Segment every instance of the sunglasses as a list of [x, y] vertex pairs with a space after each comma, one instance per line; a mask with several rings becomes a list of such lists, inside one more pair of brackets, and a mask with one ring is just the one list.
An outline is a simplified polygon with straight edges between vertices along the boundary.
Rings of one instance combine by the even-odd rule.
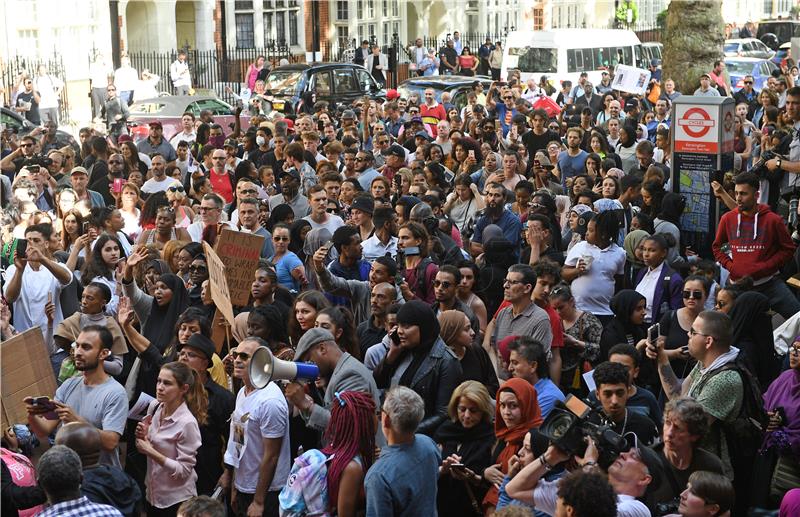
[[257, 193], [257, 190], [253, 189], [248, 189], [240, 191], [244, 194], [253, 194]]
[[196, 266], [191, 266], [189, 267], [189, 271], [196, 271], [198, 272], [207, 271], [208, 268], [205, 266], [198, 265]]
[[33, 147], [33, 144], [29, 143], [27, 144], [21, 144], [19, 147], [25, 148], [29, 147]]
[[286, 242], [290, 241], [290, 237], [277, 236], [273, 236], [273, 240], [277, 242], [286, 241]]
[[335, 214], [339, 211], [335, 208], [328, 208], [327, 210], [326, 208], [326, 212], [331, 214]]
[[248, 361], [251, 357], [250, 354], [242, 352], [231, 352], [231, 355], [235, 360], [238, 359], [244, 362]]
[[388, 144], [389, 142], [389, 140], [380, 140], [376, 143], [381, 144]]
[[753, 84], [753, 81], [744, 81], [744, 84]]
[[697, 291], [683, 290], [682, 295], [684, 300], [685, 299], [693, 299], [698, 300], [702, 299], [703, 295], [703, 291]]
[[174, 192], [179, 192], [183, 193], [184, 191], [184, 187], [180, 185], [176, 186], [171, 186], [167, 189], [171, 192], [176, 193]]
[[436, 288], [441, 287], [445, 289], [449, 289], [453, 284], [451, 282], [445, 281], [434, 280], [433, 285]]

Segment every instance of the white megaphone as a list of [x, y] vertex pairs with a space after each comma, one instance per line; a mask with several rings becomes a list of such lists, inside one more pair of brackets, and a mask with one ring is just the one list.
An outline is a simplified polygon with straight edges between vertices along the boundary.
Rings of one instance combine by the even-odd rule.
[[264, 388], [271, 380], [292, 380], [296, 379], [315, 380], [319, 375], [319, 368], [314, 364], [282, 360], [274, 357], [272, 353], [267, 347], [261, 346], [256, 350], [251, 359], [249, 370], [250, 378], [253, 385], [259, 389]]

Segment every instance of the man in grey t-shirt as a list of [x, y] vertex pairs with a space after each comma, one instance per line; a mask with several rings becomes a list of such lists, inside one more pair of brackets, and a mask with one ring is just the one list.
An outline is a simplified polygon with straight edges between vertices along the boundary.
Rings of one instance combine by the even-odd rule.
[[100, 431], [102, 448], [99, 463], [120, 467], [118, 448], [119, 440], [124, 431], [128, 409], [128, 403], [125, 388], [108, 375], [103, 368], [104, 361], [111, 353], [113, 337], [106, 327], [91, 325], [84, 328], [77, 338], [74, 353], [75, 368], [84, 375], [67, 379], [57, 390], [53, 402], [34, 404], [33, 396], [25, 399], [29, 423], [34, 433], [42, 439], [46, 439], [59, 425], [74, 422], [85, 422], [94, 426]]

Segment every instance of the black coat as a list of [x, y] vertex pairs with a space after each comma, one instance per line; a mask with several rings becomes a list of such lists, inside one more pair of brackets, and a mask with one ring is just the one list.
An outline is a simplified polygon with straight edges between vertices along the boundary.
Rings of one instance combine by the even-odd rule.
[[[438, 336], [428, 355], [423, 361], [415, 373], [411, 382], [407, 387], [419, 394], [425, 403], [425, 412], [422, 422], [418, 425], [417, 433], [433, 436], [437, 429], [447, 418], [447, 409], [451, 395], [455, 389], [463, 381], [463, 373], [458, 359]], [[373, 375], [379, 389], [389, 389], [392, 377], [402, 360], [401, 358], [391, 365], [387, 364], [385, 358], [376, 368]]]

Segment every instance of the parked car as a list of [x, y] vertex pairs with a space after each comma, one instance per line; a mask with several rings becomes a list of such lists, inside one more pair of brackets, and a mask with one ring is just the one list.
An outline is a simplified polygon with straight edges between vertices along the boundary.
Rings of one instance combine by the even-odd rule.
[[[164, 130], [163, 135], [168, 141], [182, 130], [181, 118], [184, 112], [190, 112], [198, 118], [202, 110], [210, 110], [215, 123], [220, 124], [226, 134], [230, 133], [234, 123], [234, 110], [229, 104], [213, 96], [164, 96], [138, 101], [129, 107], [130, 115], [128, 120], [132, 138], [136, 142], [148, 137], [148, 123], [155, 121], [161, 122]], [[249, 115], [242, 113], [240, 117], [241, 125], [243, 130], [249, 127]]]
[[[21, 137], [33, 131], [37, 126], [26, 119], [17, 112], [7, 108], [3, 107], [0, 110], [0, 126], [4, 130], [8, 130], [16, 134]], [[57, 130], [56, 135], [56, 142], [63, 146], [70, 145], [76, 152], [80, 153], [80, 146], [71, 134], [65, 131]]]
[[[792, 37], [800, 37], [800, 20], [787, 20], [762, 21], [758, 23], [757, 37], [774, 50], [784, 43], [790, 42]], [[765, 35], [773, 34], [777, 40], [772, 46], [765, 40]], [[767, 39], [772, 40], [772, 38]]]
[[385, 98], [386, 93], [368, 71], [362, 66], [351, 63], [317, 63], [315, 64], [291, 64], [277, 67], [270, 72], [266, 80], [267, 94], [263, 96], [272, 103], [272, 109], [286, 113], [295, 113], [302, 99], [309, 93], [315, 93], [317, 101], [324, 100], [332, 105], [339, 103], [348, 105], [357, 99], [366, 96], [373, 98]]
[[774, 56], [771, 59], [771, 61], [780, 67], [781, 63], [786, 59], [791, 57], [791, 43], [787, 42], [780, 45]]
[[724, 60], [730, 78], [733, 91], [737, 91], [743, 87], [743, 78], [747, 75], [752, 75], [754, 79], [754, 89], [759, 90], [763, 89], [766, 85], [767, 79], [773, 70], [778, 67], [768, 59], [762, 59], [743, 57], [729, 57]]
[[483, 85], [484, 93], [490, 88], [492, 81], [489, 77], [483, 76], [463, 76], [453, 75], [451, 76], [441, 76], [421, 77], [411, 78], [404, 81], [398, 85], [397, 91], [403, 97], [408, 98], [411, 93], [417, 93], [420, 99], [424, 99], [424, 90], [431, 87], [434, 91], [437, 102], [440, 102], [442, 93], [446, 92], [450, 93], [451, 103], [461, 110], [467, 103], [467, 95], [472, 89], [473, 82], [478, 81]]
[[775, 53], [761, 41], [755, 38], [744, 38], [742, 39], [729, 39], [724, 41], [723, 49], [725, 56], [738, 57], [750, 57], [764, 59], [770, 59]]

